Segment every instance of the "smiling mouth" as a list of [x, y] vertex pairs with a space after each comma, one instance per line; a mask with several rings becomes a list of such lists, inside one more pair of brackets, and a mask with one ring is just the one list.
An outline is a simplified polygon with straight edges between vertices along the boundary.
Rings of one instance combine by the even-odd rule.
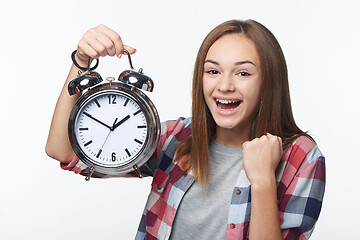
[[241, 102], [240, 100], [229, 100], [219, 99], [215, 99], [216, 103], [219, 109], [220, 108], [222, 110], [226, 110], [230, 111], [233, 110], [239, 106]]

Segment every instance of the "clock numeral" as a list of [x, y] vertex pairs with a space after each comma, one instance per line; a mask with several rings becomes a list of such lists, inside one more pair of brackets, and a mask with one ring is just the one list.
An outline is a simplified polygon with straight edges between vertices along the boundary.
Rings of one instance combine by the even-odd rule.
[[111, 158], [114, 163], [116, 160], [116, 154], [114, 151], [111, 155]]
[[127, 98], [123, 106], [126, 107], [129, 101], [129, 99]]
[[116, 104], [116, 95], [110, 95], [108, 96], [109, 100], [109, 104]]

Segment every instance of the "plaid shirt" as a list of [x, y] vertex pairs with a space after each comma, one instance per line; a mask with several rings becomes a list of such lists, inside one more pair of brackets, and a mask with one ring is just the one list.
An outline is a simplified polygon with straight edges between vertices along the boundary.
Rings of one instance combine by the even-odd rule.
[[[282, 232], [284, 239], [309, 239], [320, 213], [325, 185], [325, 159], [314, 142], [307, 137], [302, 136], [289, 148], [285, 150], [276, 172], [277, 180], [277, 197], [279, 214]], [[153, 157], [145, 164], [140, 169], [145, 176], [153, 176], [150, 194], [142, 216], [137, 235], [135, 239], [139, 240], [146, 239], [169, 239], [173, 222], [180, 203], [184, 195], [194, 181], [192, 174], [184, 175], [182, 158], [176, 164], [173, 161], [178, 142], [187, 136], [191, 130], [191, 119], [180, 118], [176, 121], [169, 121], [162, 124], [162, 131], [159, 146]], [[250, 184], [242, 167], [233, 191], [227, 225], [226, 239], [248, 239], [251, 208]], [[86, 176], [89, 168], [75, 157], [70, 164], [60, 164], [63, 169], [70, 170]], [[95, 173], [95, 177], [107, 178], [111, 176]], [[128, 173], [123, 177], [136, 177], [136, 173]]]

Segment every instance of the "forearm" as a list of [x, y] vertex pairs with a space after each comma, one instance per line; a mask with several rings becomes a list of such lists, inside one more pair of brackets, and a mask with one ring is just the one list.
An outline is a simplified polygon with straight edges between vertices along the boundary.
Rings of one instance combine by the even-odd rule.
[[71, 161], [74, 153], [70, 144], [68, 134], [68, 121], [72, 108], [76, 102], [80, 94], [70, 96], [68, 92], [68, 84], [73, 78], [77, 77], [78, 71], [79, 69], [72, 65], [69, 73], [61, 92], [56, 105], [53, 116], [46, 145], [46, 151], [47, 155], [61, 162], [67, 163]]
[[251, 209], [250, 228], [249, 235], [251, 240], [266, 239], [268, 240], [273, 239], [283, 239], [281, 232], [279, 218], [277, 202], [277, 191], [276, 184], [275, 175], [268, 178], [263, 178], [263, 182], [259, 183], [251, 183]]

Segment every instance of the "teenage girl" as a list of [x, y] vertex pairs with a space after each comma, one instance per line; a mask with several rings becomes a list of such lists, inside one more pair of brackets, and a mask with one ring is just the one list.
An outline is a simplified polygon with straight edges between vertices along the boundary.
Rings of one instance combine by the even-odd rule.
[[[199, 49], [194, 68], [192, 102], [192, 117], [164, 122], [162, 126], [162, 134], [158, 148], [154, 155], [142, 168], [142, 172], [153, 177], [151, 192], [135, 239], [309, 239], [320, 213], [325, 185], [325, 165], [324, 158], [313, 139], [296, 126], [292, 113], [289, 92], [286, 62], [279, 44], [271, 32], [258, 22], [251, 20], [242, 21], [232, 20], [220, 24], [209, 33]], [[67, 87], [70, 80], [76, 77], [79, 69], [73, 64], [58, 100], [53, 117], [46, 147], [46, 151], [49, 156], [60, 161], [62, 168], [84, 174], [89, 170], [75, 155], [70, 145], [67, 132], [69, 114], [79, 96], [68, 96]], [[102, 24], [87, 31], [79, 42], [75, 59], [80, 66], [86, 67], [89, 57], [93, 59], [106, 56], [122, 57], [125, 48], [131, 55], [137, 51], [133, 48], [123, 44], [120, 35]], [[126, 176], [136, 176], [132, 172]]]

